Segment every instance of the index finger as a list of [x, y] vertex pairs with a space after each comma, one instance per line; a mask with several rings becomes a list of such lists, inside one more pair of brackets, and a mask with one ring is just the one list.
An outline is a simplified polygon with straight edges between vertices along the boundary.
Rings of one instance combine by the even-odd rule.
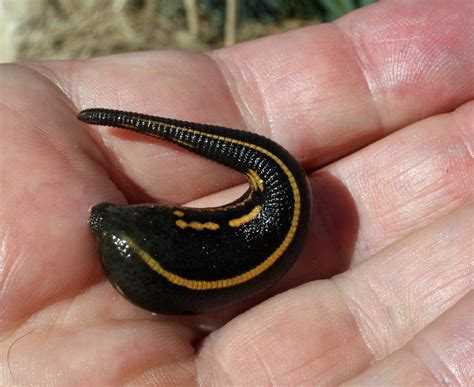
[[[435, 1], [406, 3], [384, 2], [354, 12], [334, 23], [309, 27], [220, 50], [209, 55], [173, 52], [154, 52], [127, 54], [79, 62], [42, 64], [80, 108], [96, 106], [137, 111], [169, 117], [251, 130], [268, 136], [282, 144], [310, 170], [345, 155], [409, 123], [427, 116], [450, 110], [473, 97], [472, 40], [459, 38], [468, 32], [471, 4], [462, 1], [452, 2]], [[180, 152], [179, 157], [168, 147], [150, 147], [148, 142], [134, 141], [105, 134], [108, 144], [120, 157], [119, 169], [152, 197], [169, 199], [181, 203], [230, 187], [241, 181], [236, 175], [204, 160]], [[157, 164], [175, 166], [172, 175], [167, 168], [157, 168]], [[183, 176], [178, 181], [173, 175], [178, 169]]]

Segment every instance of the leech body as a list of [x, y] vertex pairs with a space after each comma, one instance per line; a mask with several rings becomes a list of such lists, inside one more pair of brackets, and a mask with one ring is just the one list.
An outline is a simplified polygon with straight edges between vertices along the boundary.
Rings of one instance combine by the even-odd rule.
[[249, 189], [239, 200], [221, 207], [201, 209], [150, 204], [125, 206], [102, 203], [92, 208], [89, 220], [90, 229], [97, 239], [102, 266], [108, 278], [118, 291], [132, 302], [155, 313], [185, 314], [201, 313], [243, 300], [268, 288], [281, 278], [293, 264], [300, 252], [307, 233], [311, 216], [311, 192], [305, 175], [296, 161], [286, 150], [271, 140], [256, 134], [228, 128], [199, 124], [128, 112], [102, 109], [88, 109], [79, 113], [78, 119], [87, 123], [124, 128], [172, 142], [192, 152], [225, 165], [246, 175], [249, 182]]

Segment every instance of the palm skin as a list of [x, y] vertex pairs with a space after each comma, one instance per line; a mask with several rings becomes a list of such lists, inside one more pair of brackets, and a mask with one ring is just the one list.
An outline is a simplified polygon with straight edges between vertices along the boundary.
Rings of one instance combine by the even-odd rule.
[[[472, 378], [472, 223], [473, 73], [474, 51], [471, 37], [473, 6], [469, 1], [384, 2], [350, 14], [333, 24], [310, 27], [203, 55], [175, 52], [132, 53], [86, 61], [3, 65], [1, 80], [1, 108], [0, 311], [2, 384], [114, 385], [124, 383], [246, 385], [348, 384], [468, 383]], [[307, 169], [314, 195], [314, 217], [306, 248], [295, 266], [276, 287], [253, 300], [206, 315], [189, 317], [155, 316], [124, 301], [103, 277], [93, 239], [86, 226], [89, 207], [102, 201], [190, 203], [209, 206], [232, 200], [244, 189], [242, 176], [163, 142], [114, 129], [89, 127], [75, 119], [80, 108], [108, 107], [251, 130], [270, 137], [285, 146]]]

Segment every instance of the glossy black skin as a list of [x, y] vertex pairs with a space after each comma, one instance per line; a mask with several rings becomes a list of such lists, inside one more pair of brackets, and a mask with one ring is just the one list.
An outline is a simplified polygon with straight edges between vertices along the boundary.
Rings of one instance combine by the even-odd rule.
[[[79, 113], [79, 119], [88, 123], [125, 128], [173, 142], [193, 152], [244, 173], [250, 169], [256, 172], [263, 181], [264, 191], [251, 188], [238, 200], [231, 205], [207, 209], [161, 206], [151, 204], [123, 206], [103, 203], [92, 208], [89, 221], [90, 228], [97, 240], [103, 268], [109, 280], [130, 301], [153, 312], [164, 314], [189, 314], [202, 313], [241, 301], [270, 287], [280, 279], [294, 263], [302, 248], [308, 229], [311, 216], [311, 194], [307, 179], [296, 160], [283, 148], [267, 138], [251, 133], [238, 130], [174, 120], [134, 113], [101, 109], [90, 109]], [[228, 139], [235, 139], [267, 150], [284, 163], [294, 178], [300, 194], [300, 212], [295, 233], [288, 247], [275, 263], [254, 278], [242, 283], [225, 288], [204, 290], [189, 289], [173, 283], [150, 268], [133, 248], [127, 245], [125, 237], [132, 241], [156, 260], [168, 271], [188, 279], [210, 281], [234, 277], [250, 270], [263, 261], [277, 249], [289, 231], [294, 214], [294, 188], [290, 184], [288, 176], [274, 159], [256, 149], [241, 144], [231, 143]], [[220, 225], [218, 230], [196, 230], [190, 227], [183, 229], [175, 225], [178, 218], [188, 222], [212, 222]], [[239, 218], [250, 212], [257, 204], [262, 208], [255, 218], [237, 227], [230, 227], [229, 220]], [[206, 134], [222, 136], [226, 139], [208, 138]], [[184, 215], [176, 217], [176, 210], [182, 211]]]

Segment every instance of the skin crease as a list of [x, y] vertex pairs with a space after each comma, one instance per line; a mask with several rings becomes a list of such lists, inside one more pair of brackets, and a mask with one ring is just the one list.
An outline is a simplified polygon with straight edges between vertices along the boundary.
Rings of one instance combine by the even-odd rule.
[[[115, 385], [119, 384], [238, 385], [306, 385], [350, 383], [361, 385], [469, 384], [473, 375], [472, 282], [473, 188], [474, 54], [472, 36], [472, 1], [387, 1], [356, 11], [332, 24], [310, 27], [205, 54], [174, 52], [133, 53], [84, 61], [31, 63], [26, 65], [3, 65], [1, 74], [0, 209], [0, 384]], [[191, 317], [153, 316], [123, 300], [103, 277], [93, 239], [86, 226], [88, 207], [104, 200], [116, 203], [152, 201], [214, 205], [236, 198], [244, 178], [220, 166], [159, 141], [113, 129], [84, 126], [74, 116], [81, 109], [95, 106], [116, 108], [251, 130], [268, 136], [285, 146], [306, 168], [313, 188], [315, 211], [307, 246], [297, 264], [274, 289], [258, 298], [213, 314]], [[331, 200], [337, 192], [350, 198], [340, 209]]]

